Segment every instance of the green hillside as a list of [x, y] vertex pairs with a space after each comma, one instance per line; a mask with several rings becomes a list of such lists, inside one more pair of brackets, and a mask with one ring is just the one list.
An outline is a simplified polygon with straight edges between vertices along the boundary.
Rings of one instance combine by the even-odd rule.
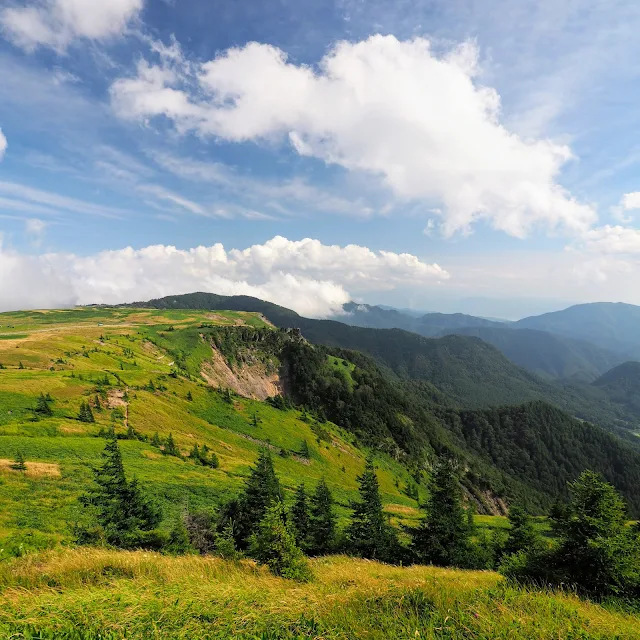
[[[105, 442], [99, 435], [113, 427], [120, 438], [126, 468], [144, 484], [152, 485], [168, 516], [186, 500], [194, 507], [219, 505], [234, 496], [262, 446], [270, 447], [275, 455], [276, 468], [286, 490], [291, 491], [302, 479], [312, 484], [324, 476], [335, 495], [342, 515], [356, 491], [356, 477], [362, 470], [366, 453], [355, 446], [354, 436], [329, 423], [321, 424], [295, 409], [278, 409], [256, 397], [244, 397], [223, 387], [210, 387], [199, 373], [212, 358], [210, 336], [223, 326], [243, 328], [268, 327], [258, 315], [236, 311], [222, 312], [159, 311], [90, 308], [65, 311], [0, 314], [3, 335], [0, 351], [0, 538], [20, 528], [37, 530], [56, 538], [68, 536], [79, 496], [91, 479], [90, 467], [97, 465]], [[379, 464], [383, 492], [389, 513], [414, 518], [416, 502], [402, 492], [413, 481], [406, 469], [389, 458], [380, 457]], [[162, 443], [171, 434], [182, 454], [187, 455], [194, 445], [205, 445], [219, 458], [219, 469], [206, 468], [190, 461], [162, 454], [162, 446], [153, 445], [155, 433]], [[242, 369], [259, 381], [268, 378], [268, 362]], [[95, 423], [84, 423], [77, 418], [84, 401], [91, 405]], [[51, 415], [35, 412], [40, 394], [49, 395]], [[27, 460], [25, 473], [10, 469], [19, 452]], [[298, 454], [306, 441], [309, 452], [308, 460]]]

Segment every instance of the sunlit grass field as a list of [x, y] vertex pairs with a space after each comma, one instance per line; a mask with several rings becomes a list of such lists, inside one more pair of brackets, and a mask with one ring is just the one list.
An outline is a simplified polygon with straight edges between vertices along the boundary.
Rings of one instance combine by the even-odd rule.
[[82, 549], [32, 555], [0, 566], [0, 632], [3, 637], [20, 638], [147, 639], [314, 639], [321, 640], [426, 638], [495, 640], [516, 638], [573, 640], [628, 639], [640, 638], [639, 618], [615, 609], [584, 601], [571, 594], [536, 591], [509, 585], [498, 574], [415, 566], [404, 568], [340, 557], [312, 559], [313, 581], [304, 585], [274, 577], [250, 561], [233, 563], [213, 558], [190, 556], [175, 558], [149, 553]]
[[[203, 361], [211, 357], [211, 347], [200, 335], [211, 326], [267, 326], [259, 315], [239, 312], [206, 312], [92, 308], [74, 310], [0, 314], [0, 362], [4, 368], [0, 369], [0, 538], [30, 530], [49, 536], [56, 541], [68, 539], [77, 513], [78, 498], [91, 480], [91, 468], [99, 465], [104, 442], [99, 433], [112, 427], [122, 436], [130, 425], [145, 441], [124, 439], [120, 442], [127, 474], [135, 475], [162, 504], [168, 527], [172, 516], [187, 503], [194, 508], [217, 507], [237, 494], [261, 447], [270, 446], [285, 493], [289, 495], [301, 481], [310, 489], [323, 476], [333, 491], [341, 519], [347, 518], [349, 502], [356, 496], [357, 477], [364, 467], [364, 453], [356, 447], [351, 435], [326, 422], [319, 432], [310, 419], [296, 410], [279, 410], [264, 402], [233, 395], [231, 400], [208, 386], [198, 374]], [[408, 522], [419, 517], [417, 502], [403, 494], [411, 479], [404, 468], [392, 460], [379, 456], [378, 463], [382, 490], [392, 522]], [[208, 446], [221, 461], [218, 469], [205, 468], [186, 460], [165, 456], [150, 441], [156, 432], [162, 440], [171, 434], [185, 457], [195, 444]], [[94, 409], [94, 425], [78, 421], [79, 405], [100, 395], [101, 410]], [[53, 416], [36, 416], [34, 409], [39, 393], [50, 394]], [[20, 451], [30, 467], [24, 472], [14, 471], [10, 465]], [[189, 374], [176, 376], [175, 354], [182, 357]], [[306, 440], [310, 455], [308, 461], [297, 455]], [[55, 469], [55, 474], [42, 474], [42, 463]], [[339, 363], [348, 375], [353, 365]]]

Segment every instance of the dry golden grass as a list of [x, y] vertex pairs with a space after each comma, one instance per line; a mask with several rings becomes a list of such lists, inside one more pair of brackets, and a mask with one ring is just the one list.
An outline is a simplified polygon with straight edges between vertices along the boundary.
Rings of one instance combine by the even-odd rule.
[[[143, 552], [122, 552], [94, 549], [79, 549], [71, 551], [51, 551], [0, 566], [0, 631], [28, 625], [41, 629], [97, 629], [129, 638], [315, 638], [321, 640], [416, 638], [482, 639], [539, 638], [564, 640], [617, 638], [631, 640], [640, 638], [640, 619], [590, 603], [569, 594], [539, 592], [511, 586], [495, 573], [452, 570], [421, 566], [402, 568], [342, 557], [312, 559], [313, 581], [304, 585], [274, 577], [251, 561], [232, 563], [213, 558], [194, 556], [174, 558]], [[278, 635], [261, 635], [275, 629]]]
[[0, 459], [0, 473], [23, 474], [30, 477], [60, 477], [61, 473], [59, 464], [55, 463], [29, 462], [26, 462], [27, 469], [23, 471], [16, 470], [12, 468], [14, 461], [7, 459]]

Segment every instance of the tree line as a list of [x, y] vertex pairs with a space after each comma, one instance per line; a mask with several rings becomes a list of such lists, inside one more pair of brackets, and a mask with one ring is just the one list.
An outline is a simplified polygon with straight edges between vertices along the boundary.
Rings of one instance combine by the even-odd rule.
[[84, 544], [102, 543], [121, 548], [146, 548], [172, 553], [194, 553], [213, 554], [233, 560], [247, 556], [268, 567], [276, 575], [302, 581], [313, 579], [307, 557], [339, 552], [388, 563], [405, 564], [417, 563], [477, 569], [497, 569], [512, 579], [547, 585], [572, 585], [580, 591], [595, 596], [612, 594], [640, 598], [640, 525], [628, 526], [626, 505], [613, 486], [596, 473], [585, 470], [569, 487], [570, 501], [555, 504], [549, 518], [556, 540], [542, 539], [526, 511], [517, 505], [510, 506], [508, 532], [490, 535], [476, 528], [471, 507], [465, 504], [460, 467], [450, 458], [440, 459], [432, 470], [429, 497], [422, 506], [423, 516], [417, 527], [404, 527], [403, 532], [392, 526], [384, 510], [373, 458], [368, 459], [358, 479], [358, 497], [350, 505], [351, 515], [345, 528], [339, 531], [334, 499], [324, 478], [309, 492], [303, 483], [296, 488], [292, 501], [287, 504], [268, 449], [261, 451], [241, 493], [215, 513], [184, 508], [168, 530], [161, 529], [162, 512], [135, 479], [127, 479], [117, 439], [108, 438], [100, 467], [94, 471], [94, 486], [81, 498], [84, 514], [75, 526], [76, 540]]

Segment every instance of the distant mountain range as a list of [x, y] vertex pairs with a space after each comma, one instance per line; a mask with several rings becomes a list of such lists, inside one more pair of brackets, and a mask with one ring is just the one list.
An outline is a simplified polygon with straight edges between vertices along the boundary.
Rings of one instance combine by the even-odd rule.
[[452, 334], [476, 336], [497, 348], [514, 363], [545, 378], [592, 382], [610, 369], [626, 361], [640, 358], [640, 307], [625, 304], [601, 303], [574, 306], [562, 311], [526, 318], [516, 322], [497, 321], [458, 313], [453, 314], [429, 313], [417, 317], [395, 309], [352, 303], [343, 306], [344, 313], [333, 316], [335, 320], [355, 326], [374, 328], [399, 328], [427, 337], [434, 337]]

